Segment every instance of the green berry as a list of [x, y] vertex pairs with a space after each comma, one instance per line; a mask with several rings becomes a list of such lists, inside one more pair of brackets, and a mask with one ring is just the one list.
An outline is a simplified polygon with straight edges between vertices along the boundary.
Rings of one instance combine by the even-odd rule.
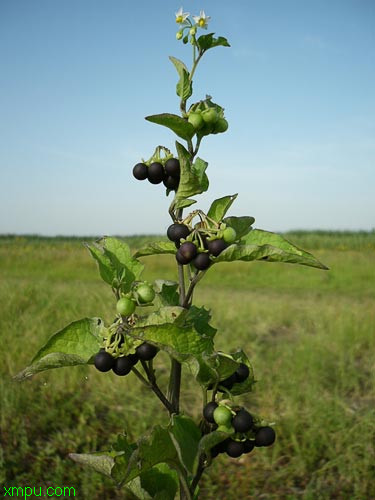
[[209, 108], [202, 111], [202, 117], [205, 123], [209, 124], [213, 124], [212, 125], [216, 123], [218, 119], [218, 115], [216, 109], [214, 108]]
[[231, 227], [227, 227], [223, 232], [223, 239], [227, 244], [231, 244], [234, 243], [237, 238], [237, 234], [235, 230]]
[[195, 130], [198, 130], [202, 128], [205, 122], [204, 121], [200, 112], [191, 112], [188, 117], [188, 122], [192, 124]]
[[155, 297], [155, 292], [151, 286], [146, 283], [144, 283], [139, 286], [136, 290], [138, 297], [139, 302], [143, 304], [152, 302], [152, 301]]
[[132, 314], [135, 311], [136, 305], [134, 301], [127, 297], [122, 297], [122, 298], [118, 300], [116, 307], [117, 312], [123, 316], [128, 316]]
[[214, 411], [213, 413], [213, 417], [215, 421], [219, 426], [222, 425], [226, 426], [227, 425], [231, 422], [232, 418], [232, 414], [230, 410], [224, 406], [218, 406]]

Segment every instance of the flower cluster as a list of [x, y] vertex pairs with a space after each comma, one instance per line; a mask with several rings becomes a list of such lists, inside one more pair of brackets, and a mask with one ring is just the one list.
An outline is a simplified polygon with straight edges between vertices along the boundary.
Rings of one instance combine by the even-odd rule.
[[207, 29], [208, 22], [210, 21], [211, 17], [206, 15], [204, 11], [200, 11], [199, 16], [192, 16], [193, 21], [189, 18], [190, 14], [189, 12], [183, 12], [183, 6], [175, 13], [176, 19], [176, 23], [180, 25], [181, 29], [176, 33], [177, 40], [183, 39], [183, 43], [187, 43], [189, 34], [184, 36], [184, 31], [189, 28], [189, 33], [191, 36], [191, 42], [194, 43], [195, 39], [195, 35], [198, 27], [199, 28]]

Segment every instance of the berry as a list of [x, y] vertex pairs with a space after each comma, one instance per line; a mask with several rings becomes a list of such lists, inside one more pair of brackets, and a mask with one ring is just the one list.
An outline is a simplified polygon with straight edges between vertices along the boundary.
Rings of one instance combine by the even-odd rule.
[[224, 118], [219, 118], [215, 124], [213, 132], [214, 134], [221, 133], [225, 132], [228, 128], [228, 123], [226, 119]]
[[214, 124], [216, 123], [218, 119], [218, 115], [216, 110], [213, 108], [209, 108], [202, 111], [202, 115], [203, 121], [208, 124]]
[[213, 415], [214, 421], [220, 426], [226, 426], [231, 422], [232, 418], [232, 414], [230, 410], [224, 406], [219, 406], [214, 410]]
[[165, 174], [164, 169], [162, 164], [158, 162], [154, 162], [149, 166], [148, 171], [148, 178], [149, 182], [153, 184], [157, 184], [161, 183], [164, 179], [165, 178]]
[[200, 112], [191, 112], [188, 117], [188, 122], [192, 124], [195, 130], [197, 130], [201, 129], [204, 124], [204, 121]]
[[169, 175], [169, 176], [164, 179], [163, 182], [164, 186], [169, 189], [172, 190], [177, 190], [179, 185], [179, 178], [176, 178]]
[[208, 253], [200, 253], [194, 258], [193, 263], [194, 267], [199, 270], [205, 270], [210, 266], [211, 262]]
[[143, 163], [139, 163], [135, 165], [133, 169], [133, 176], [138, 180], [143, 180], [147, 179], [148, 175], [148, 166]]
[[242, 455], [243, 452], [244, 454], [244, 446], [242, 442], [237, 441], [230, 439], [228, 443], [227, 442], [226, 451], [227, 455], [233, 458], [237, 458]]
[[131, 353], [133, 354], [128, 354], [127, 356], [128, 358], [131, 362], [133, 366], [137, 363], [139, 359], [137, 353]]
[[158, 351], [158, 348], [148, 343], [144, 342], [144, 343], [137, 347], [136, 349], [136, 353], [139, 359], [145, 361], [147, 361], [153, 359], [156, 355]]
[[[235, 374], [234, 373], [225, 379], [219, 382], [219, 386], [221, 386], [229, 390], [231, 390], [236, 380]], [[222, 390], [221, 392], [223, 392]]]
[[143, 304], [152, 302], [152, 301], [155, 297], [155, 292], [151, 286], [146, 283], [140, 285], [136, 290], [138, 297], [139, 302]]
[[237, 238], [237, 234], [235, 230], [231, 227], [227, 227], [223, 232], [223, 240], [228, 244], [234, 243]]
[[215, 421], [213, 415], [214, 411], [218, 406], [219, 405], [215, 402], [210, 402], [204, 407], [203, 411], [203, 415], [207, 422], [211, 423], [215, 423]]
[[253, 423], [253, 419], [250, 413], [248, 413], [245, 409], [241, 409], [236, 415], [233, 419], [232, 424], [236, 432], [246, 433], [247, 432], [252, 428]]
[[244, 453], [249, 453], [253, 450], [255, 445], [253, 440], [246, 439], [243, 443], [244, 445]]
[[131, 369], [134, 364], [131, 359], [130, 360], [128, 356], [123, 356], [115, 359], [114, 365], [112, 369], [115, 374], [119, 376], [124, 376], [128, 374], [131, 370]]
[[102, 372], [106, 372], [112, 369], [114, 365], [115, 360], [109, 353], [104, 350], [100, 350], [96, 355], [94, 359], [94, 364], [97, 369]]
[[180, 247], [176, 254], [176, 259], [179, 263], [183, 265], [187, 264], [193, 260], [197, 253], [197, 247], [191, 242], [184, 242]]
[[136, 307], [136, 305], [134, 301], [127, 297], [123, 297], [118, 300], [116, 307], [117, 312], [123, 316], [127, 316], [131, 315], [134, 311]]
[[241, 363], [239, 367], [237, 369], [235, 373], [236, 382], [239, 383], [241, 383], [247, 379], [249, 375], [249, 369], [247, 365], [243, 363]]
[[274, 429], [268, 426], [264, 426], [266, 427], [261, 427], [257, 432], [255, 436], [255, 446], [259, 447], [264, 446], [269, 446], [273, 444], [275, 440], [276, 437]]
[[165, 163], [165, 164], [164, 168], [167, 175], [179, 180], [180, 176], [180, 164], [179, 160], [174, 158], [169, 158]]
[[214, 256], [218, 256], [227, 246], [227, 245], [224, 240], [220, 239], [216, 239], [214, 240], [208, 240], [207, 242], [207, 246], [210, 253]]
[[190, 233], [190, 229], [186, 225], [177, 223], [174, 223], [168, 227], [167, 234], [168, 238], [172, 241], [177, 242], [181, 239], [185, 239]]

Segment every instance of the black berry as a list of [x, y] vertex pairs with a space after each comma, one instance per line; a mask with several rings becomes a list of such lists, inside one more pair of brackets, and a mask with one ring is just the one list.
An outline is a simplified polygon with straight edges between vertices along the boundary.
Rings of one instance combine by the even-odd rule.
[[210, 253], [214, 256], [218, 256], [227, 246], [227, 245], [224, 240], [220, 239], [216, 239], [216, 240], [209, 241], [208, 239], [207, 243], [207, 247]]
[[[235, 374], [233, 373], [232, 375], [223, 380], [219, 382], [219, 386], [221, 386], [229, 390], [231, 390], [236, 380]], [[222, 390], [221, 392], [223, 392]]]
[[164, 186], [169, 189], [173, 190], [177, 190], [177, 189], [179, 185], [179, 178], [176, 178], [171, 176], [167, 176], [163, 181]]
[[237, 369], [235, 373], [236, 381], [237, 383], [241, 383], [247, 379], [249, 375], [249, 369], [247, 365], [243, 363], [241, 363], [239, 367]]
[[164, 179], [165, 178], [165, 174], [164, 169], [162, 164], [158, 162], [154, 162], [149, 166], [148, 171], [148, 178], [149, 182], [153, 184], [157, 184], [161, 183]]
[[215, 422], [213, 415], [214, 410], [218, 407], [218, 404], [215, 402], [210, 402], [204, 407], [203, 411], [203, 415], [207, 422], [212, 423], [214, 424]]
[[255, 444], [253, 440], [246, 439], [243, 444], [244, 444], [244, 453], [250, 453], [254, 448]]
[[179, 263], [183, 265], [187, 264], [193, 260], [197, 253], [197, 247], [191, 242], [184, 242], [180, 247], [176, 254], [176, 259]]
[[134, 364], [131, 359], [130, 360], [128, 356], [123, 356], [115, 359], [115, 361], [114, 365], [112, 369], [115, 374], [120, 376], [124, 376], [128, 374], [131, 370]]
[[136, 179], [140, 180], [144, 180], [147, 179], [148, 175], [148, 167], [143, 163], [139, 163], [135, 165], [133, 169], [133, 175]]
[[158, 348], [148, 343], [144, 342], [144, 343], [137, 347], [136, 349], [136, 353], [139, 359], [145, 361], [147, 361], [153, 359], [156, 355], [158, 351]]
[[253, 419], [250, 413], [248, 413], [245, 409], [241, 409], [232, 420], [232, 424], [236, 432], [239, 432], [244, 433], [249, 431], [252, 427], [253, 423]]
[[165, 163], [165, 170], [168, 175], [174, 178], [179, 179], [180, 175], [180, 164], [178, 159], [172, 158], [168, 159]]
[[132, 353], [134, 354], [130, 354], [127, 356], [128, 358], [131, 362], [133, 366], [137, 363], [139, 359], [137, 353]]
[[104, 350], [100, 350], [96, 355], [94, 359], [94, 364], [97, 369], [102, 372], [106, 372], [112, 369], [114, 365], [115, 360], [109, 353]]
[[266, 427], [261, 427], [257, 432], [255, 436], [255, 446], [259, 447], [264, 446], [269, 446], [273, 444], [275, 440], [276, 437], [274, 429], [268, 426], [264, 426]]
[[194, 267], [199, 270], [205, 270], [210, 266], [211, 262], [211, 261], [208, 254], [206, 253], [200, 253], [194, 258], [193, 263]]
[[190, 234], [190, 230], [187, 225], [176, 223], [174, 223], [168, 227], [167, 234], [168, 237], [171, 241], [176, 242], [183, 238], [184, 239]]
[[226, 447], [226, 453], [231, 457], [236, 458], [243, 454], [244, 452], [244, 446], [242, 442], [235, 441], [231, 439], [230, 439]]

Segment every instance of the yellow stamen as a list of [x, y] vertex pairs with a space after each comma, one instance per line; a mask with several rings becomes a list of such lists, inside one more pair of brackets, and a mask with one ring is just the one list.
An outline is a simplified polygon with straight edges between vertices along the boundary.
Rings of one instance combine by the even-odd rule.
[[176, 17], [176, 23], [181, 24], [183, 21], [183, 16], [180, 16]]
[[202, 17], [199, 21], [199, 23], [198, 23], [200, 27], [204, 27], [205, 25], [205, 21]]

